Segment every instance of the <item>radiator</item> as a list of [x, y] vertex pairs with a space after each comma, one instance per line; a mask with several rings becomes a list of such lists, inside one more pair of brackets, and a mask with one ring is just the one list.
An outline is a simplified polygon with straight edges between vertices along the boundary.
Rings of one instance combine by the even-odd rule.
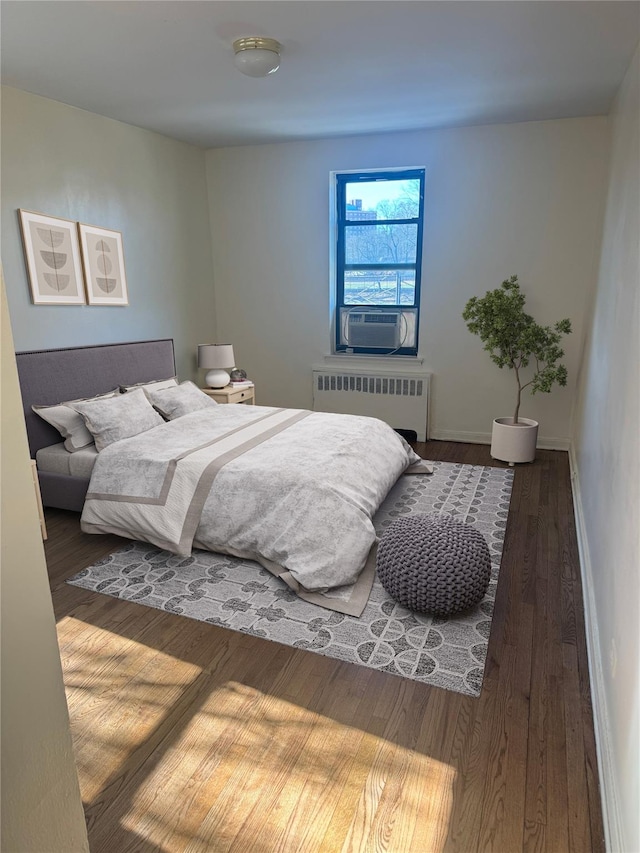
[[385, 372], [347, 371], [333, 368], [313, 371], [313, 411], [332, 412], [376, 417], [386, 422], [395, 429], [415, 430], [419, 441], [427, 441], [429, 433], [429, 396], [430, 374], [404, 374]]

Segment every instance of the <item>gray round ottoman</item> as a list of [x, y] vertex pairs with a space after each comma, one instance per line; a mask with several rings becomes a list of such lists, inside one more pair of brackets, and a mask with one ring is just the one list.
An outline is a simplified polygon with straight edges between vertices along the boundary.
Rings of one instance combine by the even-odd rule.
[[390, 596], [410, 610], [446, 616], [468, 609], [481, 601], [487, 590], [491, 573], [490, 553], [484, 537], [474, 528], [449, 516], [434, 514], [408, 516], [393, 522], [381, 538], [378, 547], [376, 567], [381, 583]]

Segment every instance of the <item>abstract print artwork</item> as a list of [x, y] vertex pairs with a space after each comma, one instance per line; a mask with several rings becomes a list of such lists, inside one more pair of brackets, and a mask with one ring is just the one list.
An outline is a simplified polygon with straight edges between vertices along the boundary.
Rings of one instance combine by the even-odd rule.
[[94, 226], [79, 224], [80, 238], [89, 305], [128, 305], [128, 299], [122, 240], [122, 236], [120, 232]]
[[82, 277], [82, 271], [76, 223], [68, 220], [20, 209], [19, 213], [33, 304], [85, 304], [85, 298]]

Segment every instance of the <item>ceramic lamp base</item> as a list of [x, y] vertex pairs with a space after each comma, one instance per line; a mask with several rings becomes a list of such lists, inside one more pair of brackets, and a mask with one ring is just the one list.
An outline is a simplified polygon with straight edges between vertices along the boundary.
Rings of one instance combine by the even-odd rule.
[[230, 381], [230, 376], [228, 372], [221, 368], [217, 368], [208, 371], [205, 377], [206, 384], [211, 388], [218, 389], [226, 387]]

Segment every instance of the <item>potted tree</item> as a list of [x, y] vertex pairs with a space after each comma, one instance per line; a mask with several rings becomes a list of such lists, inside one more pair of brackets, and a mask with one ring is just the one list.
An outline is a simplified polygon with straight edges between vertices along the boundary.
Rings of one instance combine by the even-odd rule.
[[[510, 463], [534, 461], [539, 423], [519, 416], [522, 393], [528, 387], [532, 394], [539, 392], [549, 393], [555, 383], [565, 387], [567, 379], [567, 368], [558, 362], [565, 354], [559, 345], [562, 335], [571, 333], [570, 319], [563, 319], [552, 327], [539, 325], [524, 311], [525, 297], [521, 292], [518, 278], [514, 275], [493, 291], [488, 291], [483, 298], [472, 297], [465, 306], [463, 317], [470, 331], [480, 337], [493, 362], [501, 368], [507, 367], [514, 372], [517, 385], [517, 393], [513, 417], [494, 419], [492, 432], [491, 457]], [[535, 362], [533, 374], [525, 369]]]

